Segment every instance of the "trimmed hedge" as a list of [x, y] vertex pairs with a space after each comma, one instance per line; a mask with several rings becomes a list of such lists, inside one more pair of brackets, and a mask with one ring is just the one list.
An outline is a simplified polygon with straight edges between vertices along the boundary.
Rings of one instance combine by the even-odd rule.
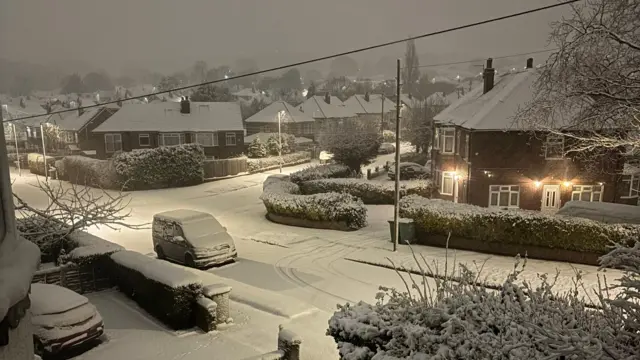
[[204, 166], [205, 156], [202, 146], [195, 144], [187, 144], [183, 145], [160, 147], [152, 149], [140, 149], [129, 152], [122, 152], [114, 155], [113, 162], [121, 185], [127, 190], [139, 190], [168, 188], [194, 185], [204, 183]]
[[202, 283], [200, 277], [181, 267], [168, 262], [155, 259], [136, 252], [124, 250], [112, 254], [114, 281], [120, 290], [135, 301], [145, 310], [174, 329], [186, 329], [195, 326], [195, 306], [198, 298], [202, 292]]
[[[375, 205], [388, 204], [392, 205], [394, 201], [395, 186], [393, 182], [374, 182], [361, 179], [322, 179], [307, 181], [300, 184], [300, 189], [303, 194], [317, 194], [330, 192], [347, 193], [361, 199], [366, 204]], [[410, 195], [417, 195], [429, 198], [434, 194], [435, 188], [431, 181], [401, 181], [400, 198]]]
[[311, 166], [301, 170], [291, 173], [290, 178], [291, 182], [298, 184], [306, 181], [322, 179], [337, 178], [347, 178], [356, 177], [353, 171], [346, 166], [341, 164], [328, 164], [324, 165], [319, 165]]
[[125, 250], [125, 248], [117, 244], [108, 241], [84, 231], [76, 231], [68, 235], [69, 240], [76, 247], [64, 256], [64, 260], [72, 262], [79, 266], [94, 265], [98, 264], [102, 265], [106, 264], [108, 258], [114, 253]]
[[413, 195], [404, 198], [400, 203], [400, 217], [413, 219], [419, 232], [428, 234], [457, 237], [486, 242], [536, 246], [582, 252], [605, 254], [612, 242], [625, 243], [640, 231], [640, 226], [625, 224], [605, 224], [585, 219], [544, 214], [539, 212], [519, 210], [500, 210], [480, 207], [472, 205], [455, 203], [437, 199], [427, 199]]
[[263, 202], [268, 213], [312, 221], [343, 222], [351, 229], [359, 229], [367, 225], [367, 210], [362, 200], [348, 194], [331, 192], [313, 195], [301, 195], [299, 186], [281, 177], [270, 177], [265, 180], [263, 187], [263, 193], [260, 198]]
[[[252, 173], [274, 169], [279, 167], [280, 163], [280, 156], [270, 156], [272, 157], [258, 158], [248, 158], [247, 161], [248, 171]], [[299, 152], [287, 154], [283, 154], [282, 158], [283, 166], [287, 166], [296, 165], [311, 161], [311, 152]]]
[[[44, 164], [45, 158], [42, 154], [34, 153], [29, 153], [27, 157], [28, 166], [31, 173], [34, 174], [45, 176], [45, 171]], [[51, 156], [46, 156], [47, 166], [52, 166], [55, 162], [55, 158]]]
[[56, 161], [55, 165], [58, 171], [59, 178], [76, 184], [85, 185], [107, 189], [116, 189], [119, 185], [118, 176], [112, 161], [108, 160], [101, 160], [83, 156], [73, 155], [75, 156], [65, 156], [62, 160]]

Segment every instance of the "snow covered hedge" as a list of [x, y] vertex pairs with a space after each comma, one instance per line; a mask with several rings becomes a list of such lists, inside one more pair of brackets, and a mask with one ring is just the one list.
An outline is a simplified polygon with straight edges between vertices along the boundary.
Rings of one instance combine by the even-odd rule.
[[362, 200], [349, 194], [332, 192], [313, 195], [301, 195], [299, 186], [283, 177], [269, 177], [265, 181], [261, 198], [268, 213], [283, 216], [313, 221], [344, 222], [350, 229], [359, 229], [367, 225], [367, 210]]
[[120, 290], [135, 301], [145, 310], [174, 329], [184, 329], [193, 327], [195, 323], [194, 309], [198, 298], [202, 292], [202, 279], [194, 273], [180, 266], [153, 258], [136, 252], [124, 250], [112, 254], [114, 281]]
[[114, 253], [119, 251], [123, 251], [124, 247], [83, 231], [76, 231], [68, 235], [69, 241], [73, 243], [75, 247], [71, 251], [64, 255], [62, 260], [72, 262], [78, 266], [95, 265], [100, 266], [104, 265], [107, 258]]
[[67, 156], [60, 160], [56, 161], [56, 167], [60, 178], [76, 184], [85, 185], [106, 189], [114, 189], [118, 188], [118, 177], [114, 166], [112, 160], [102, 160], [81, 156]]
[[128, 190], [138, 190], [168, 188], [195, 185], [204, 182], [204, 166], [205, 155], [201, 146], [196, 144], [187, 144], [183, 145], [159, 147], [152, 149], [140, 149], [129, 152], [122, 152], [114, 155], [113, 162], [121, 185]]
[[354, 177], [353, 171], [350, 170], [347, 166], [340, 164], [328, 164], [324, 165], [319, 165], [311, 166], [301, 170], [291, 173], [290, 178], [292, 182], [299, 184], [305, 181], [334, 178], [347, 178]]
[[[300, 189], [303, 194], [315, 194], [332, 192], [343, 193], [347, 193], [361, 199], [366, 204], [371, 204], [375, 205], [382, 204], [394, 204], [394, 199], [395, 187], [394, 183], [389, 181], [381, 182], [375, 182], [362, 179], [321, 179], [302, 182], [300, 185]], [[432, 182], [427, 180], [419, 180], [415, 181], [401, 181], [400, 197], [402, 197], [413, 194], [429, 198], [433, 195], [435, 188]]]
[[413, 219], [419, 231], [428, 234], [448, 235], [485, 242], [505, 243], [537, 246], [600, 254], [605, 254], [611, 242], [626, 243], [639, 233], [640, 225], [606, 224], [586, 219], [548, 215], [536, 211], [491, 209], [465, 204], [459, 204], [438, 199], [427, 199], [417, 196], [406, 196], [400, 203], [400, 217]]
[[[579, 296], [580, 278], [576, 278], [576, 290], [561, 294], [553, 290], [553, 276], [541, 275], [543, 282], [536, 287], [518, 281], [518, 276], [522, 269], [516, 265], [514, 272], [508, 276], [498, 292], [474, 284], [482, 276], [461, 265], [445, 271], [441, 280], [419, 275], [404, 279], [406, 289], [399, 290], [380, 287], [376, 305], [362, 303], [341, 305], [330, 320], [327, 335], [332, 336], [337, 344], [342, 360], [412, 360], [425, 359], [442, 360], [529, 359], [533, 360], [584, 359], [596, 360], [637, 359], [640, 354], [640, 331], [637, 304], [640, 299], [637, 291], [640, 278], [640, 242], [632, 248], [619, 247], [600, 259], [603, 267], [625, 267], [628, 273], [618, 280], [622, 294], [610, 300], [602, 290], [599, 295], [602, 310], [594, 310]], [[426, 270], [430, 265], [422, 260], [420, 267]], [[457, 281], [452, 281], [449, 272], [456, 275]]]
[[[257, 172], [270, 170], [279, 167], [280, 163], [280, 156], [269, 156], [271, 157], [255, 158], [247, 158], [247, 164], [249, 172]], [[300, 164], [311, 161], [311, 156], [310, 152], [303, 151], [287, 154], [282, 155], [282, 162], [283, 166], [288, 166]]]
[[[44, 164], [45, 158], [42, 154], [34, 153], [29, 153], [27, 157], [28, 166], [31, 173], [44, 176], [45, 174]], [[55, 162], [55, 158], [51, 156], [46, 156], [47, 166], [53, 166]]]

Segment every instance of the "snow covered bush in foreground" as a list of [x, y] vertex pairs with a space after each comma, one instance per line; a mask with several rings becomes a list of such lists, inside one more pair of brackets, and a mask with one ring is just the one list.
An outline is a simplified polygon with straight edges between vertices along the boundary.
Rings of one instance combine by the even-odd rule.
[[313, 195], [301, 195], [298, 185], [279, 177], [269, 177], [265, 181], [261, 198], [268, 213], [284, 216], [315, 221], [323, 221], [344, 222], [349, 228], [359, 229], [367, 225], [367, 211], [362, 200], [345, 193], [337, 193], [333, 192]]
[[337, 178], [346, 178], [355, 177], [353, 171], [345, 165], [337, 164], [328, 164], [324, 165], [319, 165], [311, 166], [293, 173], [291, 175], [291, 181], [297, 184], [299, 184], [305, 181], [322, 179]]
[[[366, 204], [394, 204], [394, 182], [374, 182], [362, 179], [321, 179], [307, 181], [300, 183], [300, 189], [303, 194], [315, 194], [331, 192], [346, 193], [359, 198]], [[426, 197], [431, 197], [435, 189], [431, 181], [425, 180], [419, 180], [415, 181], [401, 181], [400, 197], [414, 194]]]
[[[280, 156], [271, 156], [273, 157], [253, 158], [247, 158], [247, 164], [249, 172], [255, 172], [264, 170], [271, 169], [280, 165]], [[284, 154], [282, 157], [282, 165], [291, 165], [311, 161], [311, 154], [308, 152], [294, 152], [296, 153]]]
[[429, 234], [448, 235], [450, 231], [452, 236], [487, 242], [495, 242], [537, 246], [601, 254], [605, 254], [612, 243], [626, 243], [640, 231], [640, 226], [625, 224], [607, 224], [585, 219], [543, 214], [535, 211], [515, 210], [499, 210], [435, 199], [428, 199], [413, 195], [402, 199], [400, 203], [400, 217], [413, 219], [419, 231]]
[[128, 190], [157, 189], [194, 185], [204, 182], [204, 170], [203, 165], [205, 157], [202, 147], [196, 144], [188, 144], [175, 146], [165, 146], [152, 149], [134, 150], [130, 152], [122, 152], [114, 155], [113, 160], [116, 171], [120, 179], [121, 184]]
[[[329, 321], [328, 335], [335, 338], [342, 360], [459, 360], [513, 359], [546, 360], [574, 359], [579, 360], [624, 360], [638, 359], [640, 355], [640, 313], [637, 306], [640, 299], [640, 242], [632, 248], [618, 247], [600, 260], [603, 266], [619, 266], [627, 268], [627, 275], [620, 279], [621, 294], [610, 300], [604, 286], [598, 295], [602, 305], [601, 311], [589, 308], [578, 294], [581, 286], [580, 273], [576, 275], [575, 290], [565, 293], [556, 293], [553, 289], [554, 279], [540, 274], [542, 282], [537, 288], [525, 282], [519, 285], [516, 281], [526, 264], [520, 266], [517, 261], [513, 273], [509, 275], [499, 291], [490, 290], [477, 284], [480, 274], [462, 265], [448, 269], [433, 269], [423, 258], [419, 260], [414, 253], [414, 260], [422, 270], [422, 275], [409, 275], [408, 279], [399, 274], [406, 286], [405, 291], [381, 287], [375, 306], [364, 303], [340, 305], [338, 310]], [[440, 278], [428, 278], [427, 273], [441, 274]]]

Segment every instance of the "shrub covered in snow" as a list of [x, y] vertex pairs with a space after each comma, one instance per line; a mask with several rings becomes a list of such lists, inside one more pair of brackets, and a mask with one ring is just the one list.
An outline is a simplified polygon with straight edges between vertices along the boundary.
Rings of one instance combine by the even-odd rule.
[[378, 154], [389, 154], [394, 153], [396, 149], [394, 144], [390, 143], [383, 143], [380, 146], [379, 150], [378, 148]]
[[[255, 172], [264, 171], [279, 167], [280, 163], [280, 156], [273, 156], [271, 157], [255, 158], [251, 158], [247, 159], [248, 172]], [[282, 156], [282, 160], [283, 166], [295, 165], [311, 161], [311, 153], [302, 151], [284, 155]]]
[[[347, 193], [361, 199], [366, 204], [393, 204], [395, 188], [393, 182], [377, 182], [360, 179], [322, 179], [308, 181], [300, 183], [300, 189], [303, 194], [317, 194], [330, 192]], [[425, 180], [419, 180], [415, 181], [405, 181], [401, 182], [400, 197], [414, 194], [425, 197], [431, 197], [436, 190], [431, 181]]]
[[251, 158], [262, 158], [266, 156], [267, 154], [267, 150], [265, 144], [262, 143], [260, 139], [257, 136], [250, 144], [248, 148], [248, 157]]
[[[34, 153], [29, 153], [27, 159], [29, 169], [31, 173], [44, 176], [45, 174], [45, 170], [44, 166], [45, 158], [42, 154]], [[51, 156], [46, 156], [47, 166], [53, 166], [55, 162], [55, 158]]]
[[373, 122], [358, 120], [351, 120], [338, 123], [331, 121], [324, 124], [316, 140], [320, 144], [321, 148], [333, 154], [333, 160], [339, 163], [346, 165], [355, 172], [360, 172], [363, 165], [368, 165], [376, 158], [382, 139], [378, 126]]
[[73, 245], [73, 249], [61, 258], [62, 261], [67, 262], [72, 262], [79, 266], [91, 265], [92, 266], [106, 266], [107, 258], [114, 253], [125, 249], [122, 246], [108, 241], [84, 231], [76, 231], [68, 235], [69, 240]]
[[388, 143], [395, 143], [396, 139], [396, 135], [394, 131], [388, 130], [384, 130], [383, 133], [383, 142]]
[[519, 210], [502, 210], [486, 208], [465, 204], [459, 204], [437, 199], [427, 199], [417, 196], [407, 196], [400, 203], [400, 217], [413, 219], [420, 232], [443, 235], [451, 234], [452, 236], [473, 239], [478, 241], [530, 245], [592, 253], [605, 254], [611, 242], [625, 243], [640, 230], [638, 225], [605, 224], [585, 219], [544, 214], [539, 212]]
[[204, 182], [204, 170], [203, 166], [205, 158], [204, 152], [201, 146], [196, 144], [186, 144], [184, 145], [159, 147], [152, 149], [142, 149], [125, 152], [114, 155], [113, 160], [115, 168], [121, 183], [127, 190], [158, 189], [195, 185]]
[[307, 181], [312, 180], [336, 178], [346, 178], [355, 177], [356, 174], [347, 166], [339, 164], [327, 164], [325, 165], [319, 165], [311, 166], [295, 172], [291, 174], [291, 181], [297, 184]]
[[95, 159], [83, 156], [66, 156], [60, 161], [56, 161], [56, 167], [61, 178], [76, 184], [85, 185], [107, 189], [114, 189], [118, 187], [118, 177], [112, 161]]
[[367, 209], [361, 200], [349, 194], [332, 192], [313, 195], [301, 195], [298, 185], [283, 178], [270, 178], [265, 181], [261, 198], [268, 213], [290, 217], [314, 221], [343, 222], [352, 229], [359, 229], [367, 225]]
[[[21, 236], [37, 245], [40, 250], [42, 262], [56, 262], [59, 256], [62, 251], [67, 252], [71, 251], [76, 245], [65, 236], [69, 230], [67, 227], [59, 223], [37, 215], [32, 215], [16, 219], [16, 227]], [[61, 236], [63, 240], [60, 240]]]
[[578, 272], [575, 290], [561, 294], [553, 290], [554, 279], [541, 274], [542, 282], [536, 287], [516, 281], [522, 269], [517, 265], [497, 292], [476, 284], [480, 275], [461, 265], [438, 273], [442, 277], [429, 279], [427, 273], [433, 270], [429, 264], [414, 257], [423, 271], [421, 275], [403, 278], [406, 288], [402, 291], [381, 287], [375, 305], [360, 303], [342, 305], [329, 321], [328, 335], [335, 339], [342, 360], [366, 360], [435, 359], [442, 360], [529, 359], [533, 360], [584, 359], [596, 360], [637, 359], [640, 354], [640, 336], [637, 303], [640, 298], [637, 291], [640, 267], [640, 244], [636, 243], [634, 249], [619, 247], [601, 260], [604, 266], [623, 265], [629, 270], [627, 275], [619, 280], [624, 293], [612, 300], [607, 299], [606, 291], [601, 291], [599, 297], [604, 309], [595, 310], [588, 306], [578, 292], [581, 282]]
[[181, 329], [190, 328], [195, 325], [194, 312], [196, 302], [202, 291], [202, 283], [200, 277], [188, 270], [168, 262], [159, 260], [134, 252], [125, 250], [112, 254], [114, 280], [120, 290], [139, 304], [142, 308], [174, 329]]

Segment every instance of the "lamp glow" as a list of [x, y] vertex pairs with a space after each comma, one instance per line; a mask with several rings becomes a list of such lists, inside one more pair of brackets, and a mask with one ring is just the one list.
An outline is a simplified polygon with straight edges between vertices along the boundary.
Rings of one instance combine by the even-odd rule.
[[571, 182], [570, 181], [566, 181], [562, 184], [566, 187], [570, 187], [571, 186]]
[[537, 189], [538, 188], [541, 186], [541, 182], [539, 181], [534, 181], [534, 185]]

